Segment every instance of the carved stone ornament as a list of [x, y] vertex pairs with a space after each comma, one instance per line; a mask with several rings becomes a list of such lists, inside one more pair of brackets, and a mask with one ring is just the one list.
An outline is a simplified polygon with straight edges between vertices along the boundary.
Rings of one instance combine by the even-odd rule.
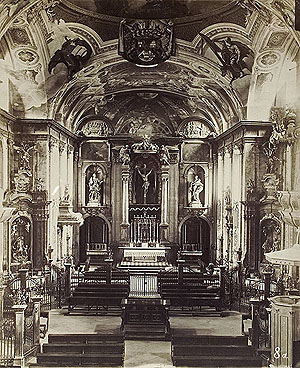
[[141, 20], [125, 19], [120, 24], [119, 54], [127, 60], [136, 64], [141, 65], [153, 66], [165, 61], [172, 55], [174, 55], [174, 50], [173, 23], [166, 20]]
[[24, 170], [29, 172], [31, 171], [30, 164], [31, 157], [31, 153], [34, 148], [34, 146], [30, 144], [24, 143], [23, 142], [19, 145], [15, 145], [13, 146], [15, 151], [16, 151], [19, 156], [19, 168], [20, 170]]
[[30, 190], [30, 186], [31, 176], [32, 176], [30, 172], [26, 170], [19, 170], [17, 174], [14, 176], [14, 180], [15, 188], [16, 192], [21, 193], [25, 193], [29, 191]]
[[267, 142], [263, 144], [263, 151], [266, 156], [268, 160], [267, 167], [267, 173], [272, 173], [274, 170], [275, 161], [279, 160], [276, 154], [277, 149], [281, 143], [292, 144], [297, 137], [298, 133], [298, 129], [295, 128], [296, 120], [296, 114], [294, 110], [288, 106], [284, 106], [279, 108], [273, 107], [270, 112], [270, 119], [273, 125], [272, 128], [272, 132]]
[[168, 147], [164, 146], [161, 146], [160, 153], [160, 161], [162, 165], [169, 165], [171, 160], [171, 159]]
[[189, 121], [181, 128], [179, 134], [185, 137], [186, 138], [205, 138], [209, 136], [212, 132], [212, 129], [207, 125], [202, 122], [198, 121]]
[[39, 192], [44, 190], [44, 188], [45, 184], [43, 179], [41, 178], [37, 178], [35, 181], [35, 190]]
[[119, 158], [122, 165], [128, 165], [130, 162], [130, 149], [128, 145], [124, 145], [126, 146], [121, 147], [119, 154]]
[[265, 191], [265, 195], [261, 200], [261, 201], [270, 200], [276, 200], [278, 195], [278, 190], [279, 180], [276, 176], [275, 174], [270, 173], [265, 175], [264, 176], [262, 180], [263, 187]]
[[19, 217], [12, 223], [11, 234], [12, 242], [11, 247], [12, 263], [24, 263], [29, 260], [30, 241], [31, 225], [28, 219], [24, 217]]
[[147, 135], [145, 135], [142, 142], [133, 144], [131, 147], [132, 151], [135, 153], [143, 153], [141, 152], [150, 153], [157, 153], [159, 150], [159, 146], [153, 143], [152, 143]]
[[107, 123], [101, 120], [97, 120], [93, 121], [90, 121], [85, 124], [82, 128], [81, 131], [83, 135], [88, 136], [107, 136], [111, 131], [108, 126]]

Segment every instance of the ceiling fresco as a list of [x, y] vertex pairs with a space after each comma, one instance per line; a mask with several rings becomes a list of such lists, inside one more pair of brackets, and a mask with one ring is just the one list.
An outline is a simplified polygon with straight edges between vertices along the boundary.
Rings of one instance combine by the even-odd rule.
[[[16, 6], [7, 14], [7, 6], [0, 8], [0, 16], [7, 28], [0, 50], [0, 81], [3, 87], [9, 86], [9, 98], [6, 102], [14, 115], [23, 118], [43, 117], [53, 119], [75, 132], [87, 117], [111, 124], [114, 133], [141, 132], [149, 115], [149, 134], [159, 134], [155, 125], [158, 120], [162, 134], [176, 133], [184, 120], [192, 116], [194, 123], [193, 129], [197, 131], [209, 121], [217, 135], [236, 122], [249, 116], [249, 102], [266, 106], [272, 104], [274, 99], [269, 85], [276, 82], [285, 50], [291, 49], [288, 29], [291, 17], [289, 7], [283, 15], [278, 10], [275, 16], [271, 16], [271, 6], [258, 1], [242, 0], [227, 1], [223, 0], [125, 0], [116, 1], [100, 0], [22, 0], [26, 6]], [[124, 17], [143, 18], [137, 27], [139, 31], [154, 19], [154, 31], [161, 15], [172, 20], [173, 30], [166, 28], [167, 32], [174, 34], [174, 50], [166, 48], [162, 51], [171, 50], [166, 58], [160, 55], [159, 64], [142, 65], [120, 53], [120, 24]], [[263, 42], [257, 37], [264, 29], [267, 21], [270, 25]], [[103, 131], [102, 127], [90, 122], [89, 130]], [[140, 41], [140, 35], [137, 31], [128, 46]], [[160, 51], [157, 42], [154, 49], [151, 38], [149, 44], [155, 52]], [[141, 54], [144, 59], [150, 60], [151, 52]], [[131, 119], [137, 119], [138, 125], [132, 126]], [[255, 117], [255, 108], [250, 112]], [[10, 0], [5, 0], [5, 5], [9, 4]], [[162, 23], [170, 22], [166, 18]], [[39, 31], [39, 40], [35, 35]]]
[[109, 0], [68, 0], [78, 6], [91, 11], [95, 11], [99, 13], [113, 16], [131, 18], [149, 18], [153, 19], [172, 18], [177, 18], [209, 13], [217, 10], [229, 4], [233, 0], [117, 0], [113, 1]]

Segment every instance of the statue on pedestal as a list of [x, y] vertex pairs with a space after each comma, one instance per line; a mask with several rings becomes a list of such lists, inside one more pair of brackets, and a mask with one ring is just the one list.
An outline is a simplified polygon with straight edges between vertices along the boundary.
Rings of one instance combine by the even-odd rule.
[[120, 162], [121, 160], [122, 165], [128, 165], [130, 162], [130, 150], [128, 145], [124, 145], [126, 146], [121, 147], [119, 154]]
[[195, 175], [194, 181], [191, 182], [189, 186], [190, 200], [190, 206], [196, 205], [201, 207], [202, 205], [200, 198], [200, 193], [203, 191], [204, 187], [204, 186], [201, 180], [198, 176], [199, 175]]
[[101, 204], [101, 185], [103, 182], [103, 180], [101, 180], [98, 178], [96, 173], [94, 172], [90, 178], [88, 184], [89, 204], [93, 203], [96, 204]]

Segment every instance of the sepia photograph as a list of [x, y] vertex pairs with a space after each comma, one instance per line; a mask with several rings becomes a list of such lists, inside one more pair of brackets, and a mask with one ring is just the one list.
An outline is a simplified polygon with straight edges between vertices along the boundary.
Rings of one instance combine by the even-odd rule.
[[0, 0], [0, 368], [122, 368], [222, 368], [300, 368], [300, 0]]

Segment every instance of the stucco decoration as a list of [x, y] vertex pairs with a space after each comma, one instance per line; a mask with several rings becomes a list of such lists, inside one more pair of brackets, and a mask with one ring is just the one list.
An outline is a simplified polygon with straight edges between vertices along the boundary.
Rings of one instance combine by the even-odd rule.
[[190, 120], [192, 121], [188, 121], [182, 125], [179, 131], [179, 134], [186, 138], [206, 138], [214, 133], [212, 129], [207, 123], [200, 121], [194, 120]]
[[31, 226], [30, 222], [27, 218], [22, 216], [23, 217], [19, 217], [13, 221], [11, 229], [11, 238], [12, 236], [11, 245], [11, 258], [12, 263], [27, 263], [30, 259], [30, 252], [31, 230]]
[[81, 129], [79, 133], [83, 134], [85, 136], [105, 136], [105, 138], [108, 134], [112, 133], [112, 131], [106, 122], [101, 120], [91, 120], [93, 121], [88, 121]]

